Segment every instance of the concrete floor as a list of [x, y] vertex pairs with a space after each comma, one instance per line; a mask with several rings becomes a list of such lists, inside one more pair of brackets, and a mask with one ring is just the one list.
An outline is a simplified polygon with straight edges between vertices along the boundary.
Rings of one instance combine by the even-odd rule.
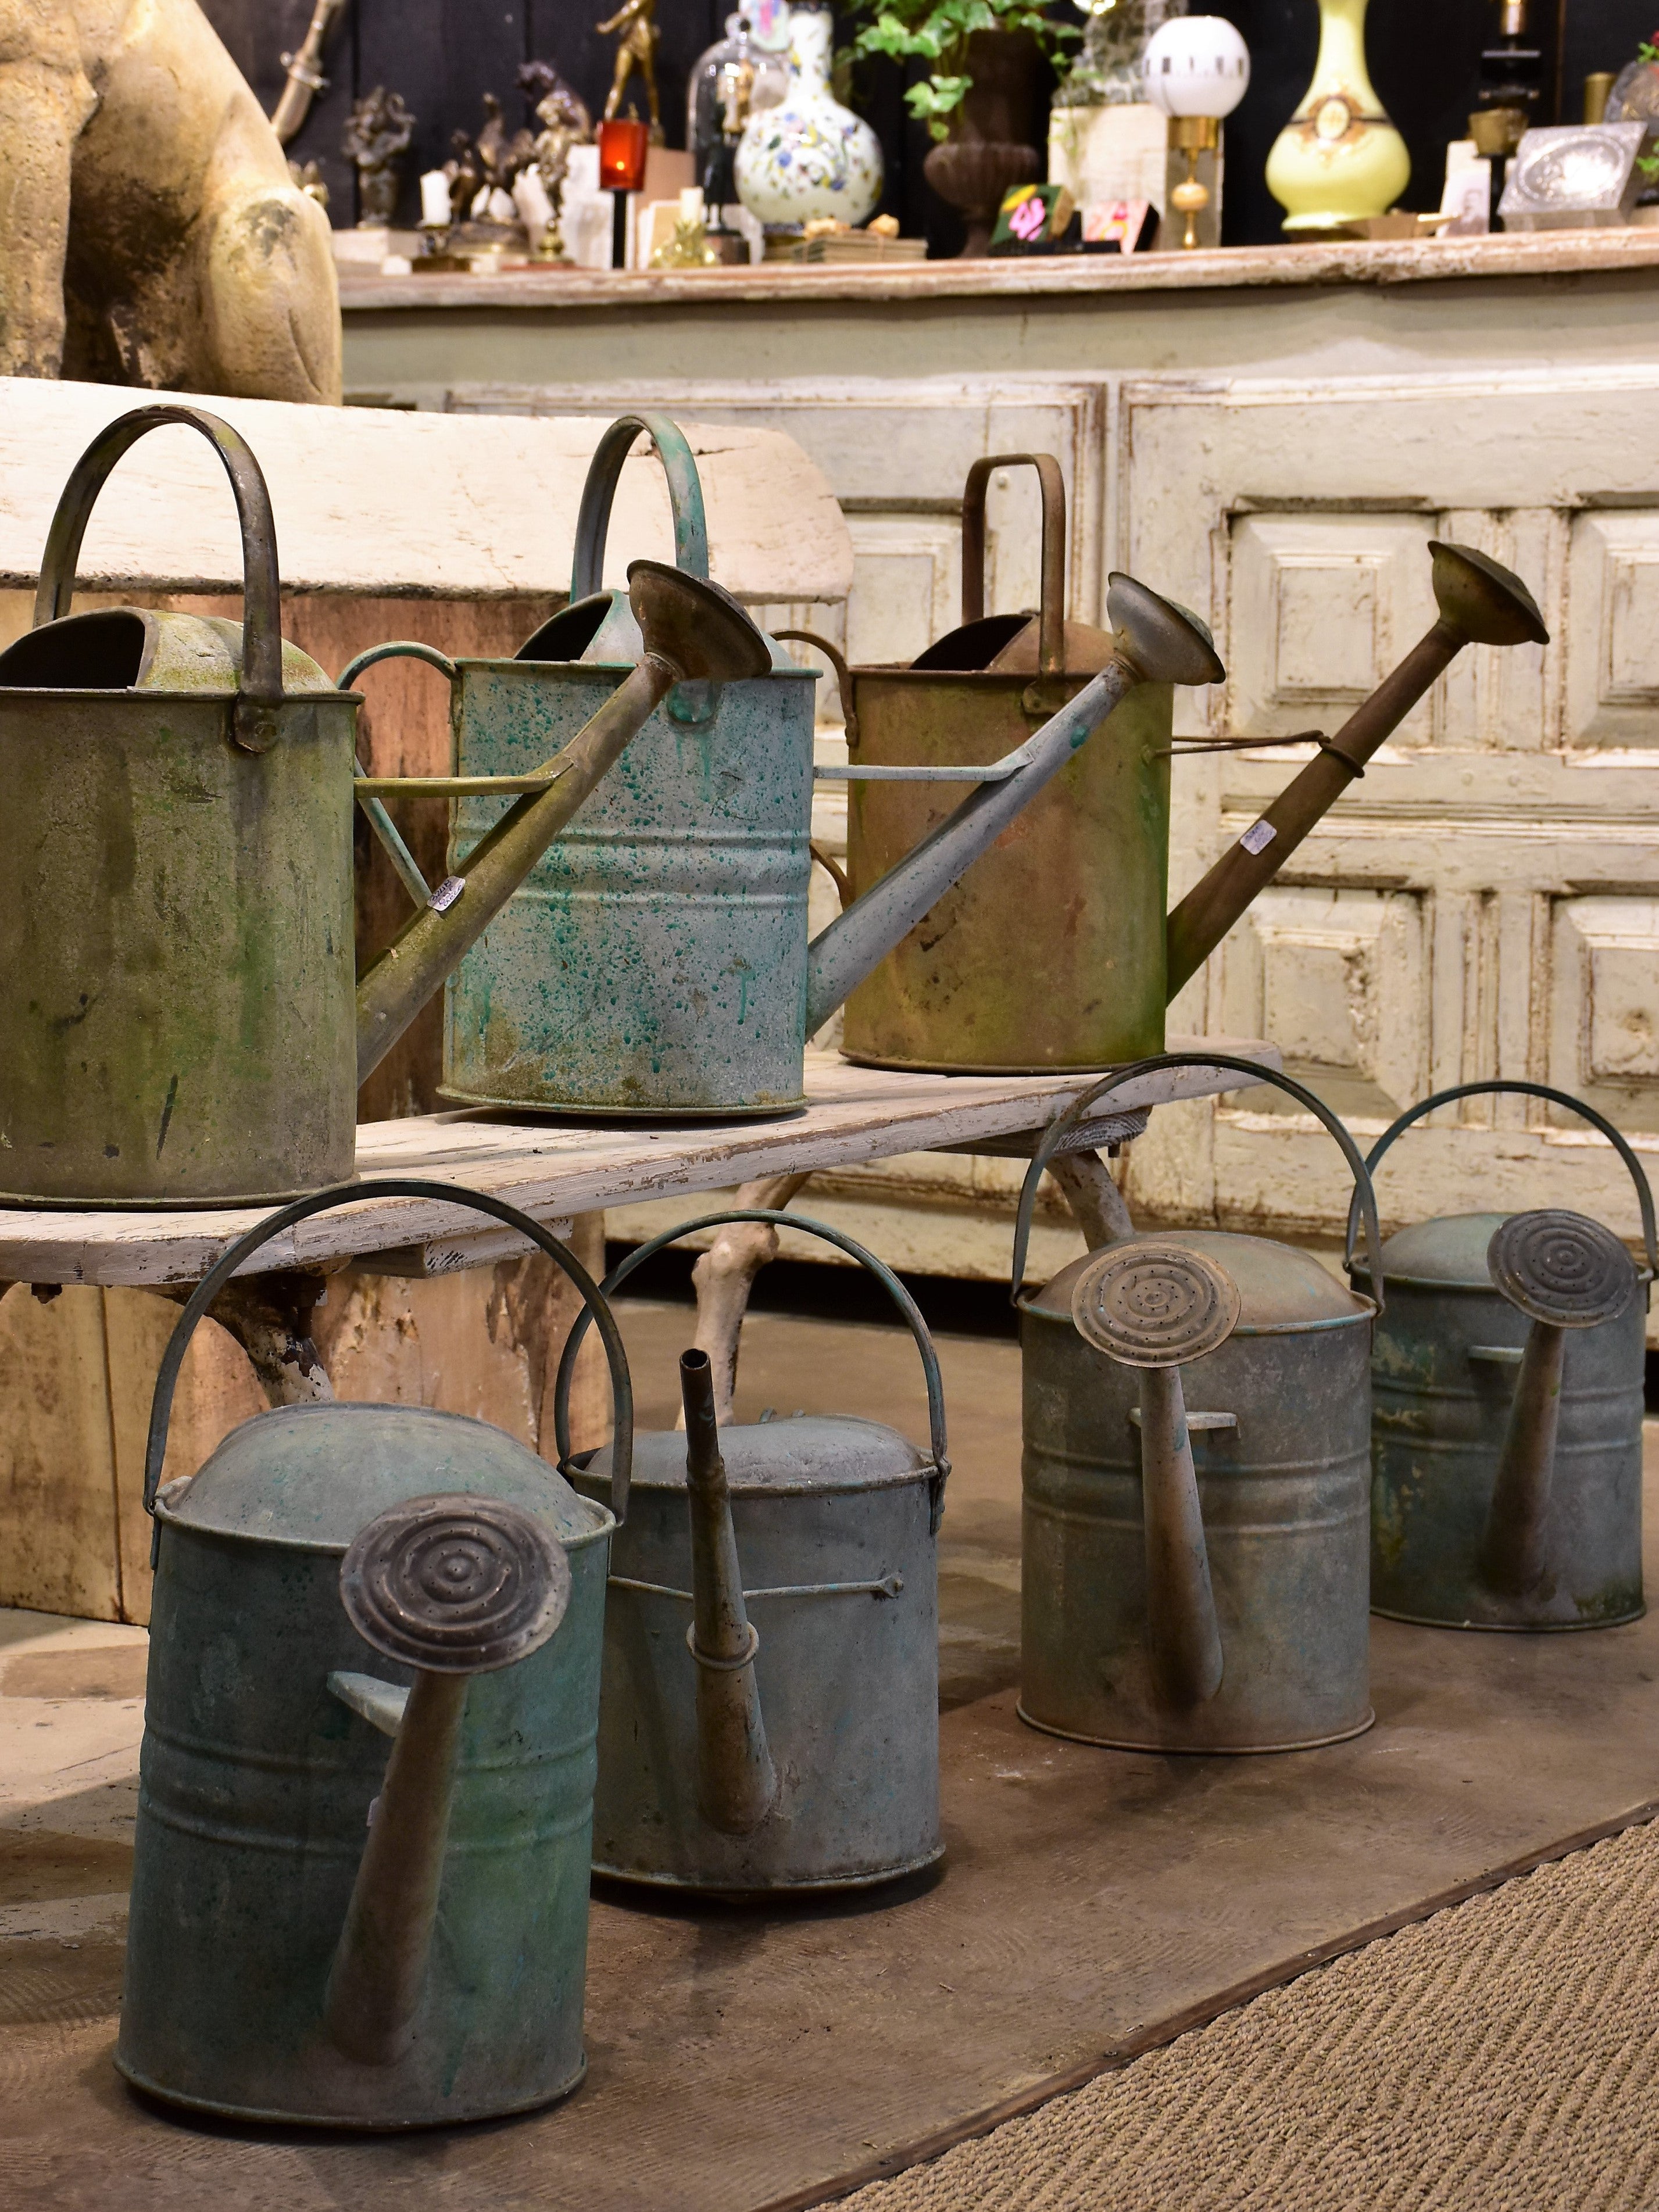
[[[0, 1617], [0, 2204], [60, 2212], [227, 2210], [408, 2212], [579, 2207], [585, 2212], [751, 2212], [819, 2201], [850, 2176], [903, 2163], [915, 2146], [1224, 2003], [1243, 1985], [1279, 1978], [1322, 1948], [1659, 1799], [1659, 1618], [1593, 1636], [1469, 1636], [1374, 1623], [1375, 1730], [1348, 1744], [1289, 1757], [1224, 1761], [1102, 1753], [1035, 1735], [1013, 1716], [1018, 1665], [1018, 1350], [1011, 1344], [957, 1337], [941, 1341], [955, 1469], [943, 1538], [944, 1790], [948, 1855], [942, 1875], [872, 1896], [783, 1911], [642, 1905], [614, 1889], [594, 1899], [588, 1991], [589, 2079], [568, 2104], [519, 2123], [388, 2142], [185, 2126], [127, 2094], [111, 2068], [141, 1709], [141, 1632], [19, 1614]], [[738, 1412], [857, 1411], [923, 1434], [920, 1373], [908, 1338], [884, 1329], [756, 1314], [746, 1329]], [[622, 1309], [646, 1425], [670, 1424], [687, 1310], [629, 1302]]]

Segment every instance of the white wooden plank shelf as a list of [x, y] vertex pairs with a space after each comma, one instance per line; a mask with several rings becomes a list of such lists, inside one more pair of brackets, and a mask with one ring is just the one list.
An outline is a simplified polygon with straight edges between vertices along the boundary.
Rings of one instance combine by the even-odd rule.
[[[836, 1167], [928, 1149], [957, 1148], [1036, 1131], [1097, 1078], [1073, 1073], [1017, 1078], [897, 1073], [856, 1067], [832, 1052], [808, 1054], [805, 1110], [775, 1118], [646, 1126], [455, 1112], [362, 1125], [359, 1133], [358, 1173], [366, 1179], [401, 1175], [465, 1185], [503, 1199], [555, 1228], [578, 1212], [675, 1194], [704, 1193], [767, 1175]], [[198, 1280], [225, 1248], [273, 1208], [164, 1212], [0, 1211], [0, 1281], [145, 1287]], [[495, 1261], [521, 1247], [497, 1225], [454, 1206], [423, 1200], [369, 1197], [301, 1223], [263, 1248], [248, 1273], [298, 1267], [329, 1270], [378, 1255], [393, 1255], [396, 1272], [439, 1273]], [[1237, 1073], [1205, 1066], [1160, 1071], [1127, 1084], [1110, 1099], [1114, 1114], [1242, 1087]], [[1258, 1040], [1171, 1038], [1170, 1051], [1206, 1049], [1279, 1066], [1278, 1051]]]

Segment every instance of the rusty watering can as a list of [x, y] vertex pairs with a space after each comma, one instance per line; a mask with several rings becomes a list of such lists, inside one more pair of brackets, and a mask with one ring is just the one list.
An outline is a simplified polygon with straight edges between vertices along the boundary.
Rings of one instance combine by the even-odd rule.
[[[927, 1866], [942, 1853], [939, 1824], [937, 1538], [948, 1467], [942, 1386], [927, 1324], [896, 1276], [851, 1237], [793, 1213], [759, 1210], [708, 1215], [638, 1247], [606, 1279], [607, 1294], [662, 1247], [698, 1230], [740, 1220], [778, 1223], [823, 1237], [876, 1275], [900, 1310], [922, 1355], [932, 1434], [926, 1452], [886, 1425], [856, 1418], [808, 1416], [716, 1428], [708, 1355], [689, 1351], [680, 1361], [687, 1432], [637, 1437], [629, 1514], [614, 1542], [607, 1614], [594, 1833], [595, 1870], [629, 1881], [726, 1894], [764, 1895], [877, 1884]], [[584, 1496], [614, 1504], [613, 1454], [607, 1449], [568, 1463]], [[580, 1316], [565, 1350], [555, 1396], [562, 1452], [570, 1372], [584, 1324]]]
[[[1425, 637], [1165, 921], [1172, 755], [1236, 747], [1172, 740], [1170, 692], [1148, 684], [1131, 695], [1030, 811], [854, 992], [847, 1003], [842, 1049], [863, 1064], [958, 1072], [1030, 1073], [1108, 1066], [1163, 1049], [1166, 1006], [1464, 644], [1547, 641], [1542, 618], [1522, 581], [1471, 548], [1432, 547], [1439, 618]], [[989, 762], [1080, 688], [1111, 649], [1104, 632], [1060, 620], [1065, 600], [1065, 490], [1058, 463], [1051, 455], [1005, 454], [975, 463], [963, 493], [963, 624], [905, 668], [840, 668], [854, 782], [848, 809], [848, 892], [859, 896], [944, 818], [949, 799], [909, 776], [953, 758]], [[1038, 616], [984, 614], [985, 494], [992, 471], [1022, 465], [1036, 468], [1043, 497], [1042, 597]]]
[[620, 1490], [625, 1494], [632, 1413], [626, 1358], [610, 1309], [563, 1245], [509, 1204], [453, 1186], [398, 1179], [324, 1192], [273, 1214], [227, 1250], [184, 1309], [158, 1375], [146, 1460], [146, 1503], [155, 1516], [155, 1579], [125, 1984], [116, 2063], [130, 2081], [173, 2105], [243, 2118], [386, 2130], [484, 2118], [545, 2104], [580, 2081], [593, 1765], [610, 1516], [514, 1439], [484, 1422], [417, 1407], [322, 1401], [262, 1413], [233, 1431], [194, 1476], [157, 1489], [178, 1371], [192, 1331], [221, 1286], [272, 1237], [321, 1210], [368, 1194], [437, 1198], [506, 1221], [558, 1264], [595, 1314], [611, 1364]]
[[1095, 1103], [1138, 1074], [1179, 1066], [1231, 1068], [1284, 1090], [1335, 1136], [1353, 1173], [1374, 1261], [1380, 1242], [1368, 1175], [1354, 1142], [1329, 1109], [1293, 1080], [1241, 1059], [1194, 1053], [1158, 1056], [1116, 1073], [1082, 1094], [1045, 1130], [1022, 1189], [1012, 1268], [1022, 1335], [1024, 1411], [1022, 1717], [1043, 1730], [1079, 1740], [1132, 1749], [1242, 1753], [1299, 1748], [1345, 1739], [1370, 1726], [1368, 1638], [1370, 1324], [1381, 1304], [1347, 1290], [1307, 1253], [1256, 1237], [1202, 1229], [1127, 1237], [1079, 1258], [1034, 1294], [1020, 1291], [1033, 1206], [1043, 1169]]
[[1643, 1167], [1620, 1132], [1583, 1102], [1547, 1086], [1508, 1079], [1438, 1091], [1398, 1118], [1370, 1150], [1373, 1170], [1405, 1129], [1439, 1107], [1468, 1096], [1503, 1093], [1546, 1098], [1576, 1113], [1608, 1139], [1632, 1175], [1640, 1206], [1647, 1264], [1638, 1271], [1620, 1241], [1597, 1222], [1565, 1209], [1440, 1217], [1399, 1231], [1382, 1249], [1389, 1304], [1374, 1339], [1371, 1583], [1373, 1609], [1394, 1618], [1462, 1628], [1560, 1630], [1604, 1627], [1642, 1615], [1642, 1431], [1646, 1310], [1658, 1264], [1653, 1200]]
[[[1126, 576], [1112, 581], [1111, 621], [1093, 680], [1033, 732], [1024, 723], [1000, 760], [933, 772], [977, 787], [871, 892], [808, 944], [814, 673], [775, 647], [769, 673], [725, 689], [717, 703], [695, 686], [671, 695], [622, 764], [458, 971], [447, 994], [445, 1096], [459, 1101], [624, 1115], [773, 1113], [803, 1104], [804, 1044], [848, 993], [1026, 806], [1137, 684], [1214, 682], [1223, 672], [1205, 636], [1182, 614]], [[623, 453], [643, 428], [666, 459], [684, 442], [663, 417], [623, 417], [596, 456], [579, 521], [574, 603], [523, 649], [560, 657], [571, 714], [591, 712], [638, 650], [613, 597], [598, 591], [608, 507]], [[669, 473], [682, 558], [706, 574], [707, 547], [689, 447]], [[519, 766], [522, 751], [500, 726], [480, 722], [463, 736], [462, 769], [503, 772]]]
[[[124, 1207], [256, 1202], [337, 1182], [353, 1171], [356, 1090], [677, 680], [738, 678], [766, 663], [759, 632], [726, 595], [672, 569], [636, 563], [629, 587], [650, 649], [598, 713], [528, 773], [487, 785], [513, 801], [437, 892], [404, 870], [421, 910], [362, 978], [354, 979], [351, 817], [357, 699], [281, 639], [277, 555], [268, 493], [255, 458], [238, 433], [202, 409], [160, 404], [135, 410], [99, 434], [77, 464], [60, 500], [46, 548], [33, 629], [0, 656], [0, 757], [15, 836], [31, 863], [0, 908], [0, 1204]], [[242, 532], [245, 623], [133, 608], [69, 616], [77, 556], [94, 499], [119, 458], [147, 431], [179, 422], [210, 439], [229, 475]], [[380, 794], [469, 795], [477, 779], [356, 780], [355, 788], [390, 831]]]

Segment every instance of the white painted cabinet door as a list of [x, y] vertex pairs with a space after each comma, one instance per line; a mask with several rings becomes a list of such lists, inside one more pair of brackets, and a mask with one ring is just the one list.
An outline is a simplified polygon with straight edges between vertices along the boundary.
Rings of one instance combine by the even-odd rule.
[[[1116, 544], [1121, 564], [1207, 614], [1230, 670], [1226, 684], [1182, 708], [1188, 732], [1262, 738], [1337, 726], [1433, 620], [1428, 541], [1443, 537], [1479, 547], [1521, 573], [1545, 611], [1550, 646], [1467, 650], [1176, 1002], [1173, 1029], [1272, 1036], [1295, 1073], [1346, 1116], [1363, 1141], [1431, 1089], [1501, 1077], [1547, 1082], [1582, 1097], [1659, 1155], [1659, 451], [1652, 430], [1659, 389], [1650, 372], [1612, 370], [1505, 378], [1129, 386], [1123, 398]], [[1260, 1089], [1163, 1115], [1133, 1152], [1133, 1194], [1146, 1212], [1334, 1234], [1346, 1212], [1346, 1175], [1334, 1147], [1311, 1117]], [[1638, 1207], [1615, 1155], [1559, 1108], [1506, 1096], [1446, 1108], [1395, 1146], [1379, 1183], [1384, 1218], [1396, 1223], [1446, 1212], [1551, 1205], [1581, 1206], [1634, 1237]], [[1293, 772], [1295, 756], [1264, 748], [1178, 762], [1172, 882], [1178, 896]]]

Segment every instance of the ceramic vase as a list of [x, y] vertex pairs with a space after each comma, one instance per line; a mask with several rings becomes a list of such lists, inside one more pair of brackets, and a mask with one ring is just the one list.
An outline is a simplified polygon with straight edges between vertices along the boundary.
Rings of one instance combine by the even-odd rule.
[[939, 197], [962, 214], [967, 233], [961, 258], [984, 256], [1003, 197], [1016, 185], [1041, 179], [1044, 158], [1029, 139], [1033, 119], [1036, 48], [1026, 33], [982, 30], [969, 35], [963, 69], [973, 82], [952, 125], [950, 139], [931, 149], [923, 167], [927, 181]]
[[1321, 33], [1315, 75], [1306, 94], [1271, 149], [1265, 174], [1269, 189], [1287, 211], [1282, 228], [1286, 234], [1318, 233], [1388, 212], [1408, 183], [1411, 161], [1403, 141], [1386, 115], [1368, 76], [1363, 32], [1368, 0], [1320, 0]]
[[737, 150], [734, 167], [738, 198], [763, 224], [783, 227], [826, 216], [860, 225], [876, 209], [882, 191], [883, 165], [879, 143], [871, 127], [834, 99], [829, 89], [834, 25], [828, 12], [797, 10], [791, 19], [790, 82], [781, 102], [750, 118]]

